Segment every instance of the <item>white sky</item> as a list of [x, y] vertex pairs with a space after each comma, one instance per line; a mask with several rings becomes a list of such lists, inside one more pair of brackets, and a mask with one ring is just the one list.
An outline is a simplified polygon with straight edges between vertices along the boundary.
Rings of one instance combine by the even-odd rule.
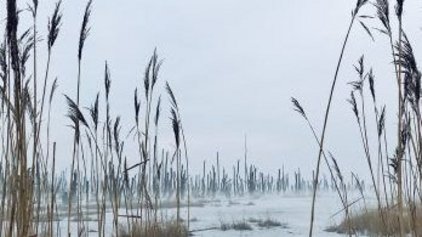
[[[142, 88], [142, 74], [148, 58], [156, 46], [160, 56], [165, 59], [160, 80], [162, 87], [167, 80], [172, 85], [182, 110], [182, 118], [186, 131], [192, 167], [197, 170], [204, 159], [214, 159], [218, 150], [223, 164], [230, 165], [243, 157], [243, 139], [245, 132], [248, 136], [250, 159], [267, 171], [274, 171], [284, 164], [289, 169], [300, 167], [308, 174], [315, 164], [318, 149], [305, 123], [292, 109], [289, 97], [294, 96], [300, 100], [317, 128], [321, 127], [329, 88], [342, 42], [355, 1], [345, 0], [201, 0], [122, 1], [110, 0], [96, 0], [93, 5], [90, 34], [84, 52], [82, 79], [82, 103], [85, 107], [91, 104], [98, 90], [103, 90], [104, 61], [108, 60], [111, 69], [113, 113], [122, 115], [125, 129], [132, 127], [133, 115], [132, 97], [135, 86]], [[360, 25], [355, 24], [340, 73], [327, 135], [327, 146], [335, 155], [346, 172], [352, 170], [364, 175], [367, 171], [355, 121], [347, 100], [351, 87], [346, 83], [357, 78], [352, 66], [362, 54], [366, 55], [368, 68], [373, 65], [376, 76], [376, 88], [381, 102], [389, 104], [387, 126], [393, 138], [395, 133], [394, 120], [396, 93], [390, 54], [386, 37], [374, 32], [376, 42], [372, 42]], [[59, 79], [59, 87], [55, 103], [53, 140], [57, 140], [61, 166], [65, 168], [71, 159], [71, 130], [65, 126], [71, 122], [65, 117], [66, 109], [63, 93], [75, 96], [77, 65], [76, 59], [79, 30], [86, 1], [75, 1], [65, 0], [63, 4], [63, 24], [53, 55], [51, 82], [56, 75]], [[405, 28], [412, 43], [420, 40], [422, 20], [422, 1], [408, 0], [405, 7]], [[39, 32], [45, 36], [47, 30], [46, 21], [54, 6], [54, 1], [47, 0], [40, 3]], [[162, 146], [171, 145], [169, 113], [166, 105], [162, 111]], [[137, 150], [129, 149], [125, 154], [135, 162]], [[381, 27], [377, 20], [364, 21], [371, 27]], [[374, 8], [369, 5], [364, 8], [365, 14], [374, 14]], [[422, 49], [414, 45], [418, 59]], [[45, 64], [40, 60], [40, 70], [44, 70]], [[370, 122], [371, 130], [375, 134], [375, 127]]]

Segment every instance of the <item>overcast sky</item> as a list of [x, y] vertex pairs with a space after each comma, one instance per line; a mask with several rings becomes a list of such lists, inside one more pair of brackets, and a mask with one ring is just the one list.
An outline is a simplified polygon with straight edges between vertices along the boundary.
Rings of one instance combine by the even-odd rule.
[[[122, 115], [125, 129], [131, 128], [133, 119], [132, 99], [134, 87], [142, 87], [142, 73], [150, 55], [156, 46], [160, 57], [164, 59], [160, 80], [161, 88], [167, 80], [172, 86], [179, 101], [187, 137], [192, 167], [197, 171], [204, 159], [213, 160], [218, 150], [223, 164], [230, 165], [243, 157], [244, 134], [248, 135], [249, 159], [267, 171], [273, 171], [285, 164], [287, 169], [301, 168], [308, 174], [315, 165], [318, 149], [305, 123], [292, 109], [290, 97], [295, 96], [302, 102], [316, 128], [320, 131], [329, 88], [341, 46], [355, 1], [345, 0], [229, 0], [181, 0], [137, 1], [96, 0], [93, 5], [90, 34], [85, 47], [82, 72], [82, 103], [85, 107], [92, 103], [98, 90], [102, 90], [105, 59], [109, 62], [112, 78], [112, 115]], [[396, 92], [390, 53], [386, 37], [374, 32], [375, 42], [371, 40], [360, 25], [356, 24], [346, 51], [344, 63], [341, 69], [326, 141], [327, 147], [334, 154], [345, 171], [354, 171], [363, 175], [367, 172], [363, 151], [358, 135], [358, 129], [347, 100], [351, 88], [347, 83], [357, 78], [352, 66], [362, 54], [366, 55], [367, 67], [373, 66], [376, 77], [376, 85], [380, 103], [389, 104], [387, 126], [393, 138]], [[76, 56], [79, 30], [86, 1], [64, 0], [63, 5], [63, 23], [56, 47], [53, 52], [52, 77], [58, 76], [59, 87], [53, 115], [54, 123], [52, 137], [58, 144], [58, 151], [63, 169], [71, 161], [71, 129], [65, 126], [71, 123], [65, 116], [66, 110], [63, 94], [75, 95], [77, 68]], [[405, 10], [405, 28], [412, 43], [420, 41], [422, 33], [421, 1], [407, 0]], [[165, 147], [172, 147], [168, 106], [164, 106], [160, 133], [163, 139], [161, 145]], [[40, 1], [39, 30], [41, 34], [46, 35], [46, 20], [53, 10], [54, 1]], [[135, 162], [137, 151], [128, 149], [125, 154]], [[378, 20], [365, 20], [368, 27], [380, 27]], [[374, 14], [374, 8], [369, 5], [364, 9], [364, 14]], [[422, 49], [414, 45], [418, 59]], [[40, 60], [40, 70], [44, 70], [45, 64]], [[371, 131], [375, 134], [375, 128], [371, 122]]]

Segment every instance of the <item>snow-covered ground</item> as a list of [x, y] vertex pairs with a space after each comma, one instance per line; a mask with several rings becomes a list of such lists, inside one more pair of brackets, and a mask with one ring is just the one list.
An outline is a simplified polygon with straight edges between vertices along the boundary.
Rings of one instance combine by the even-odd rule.
[[[312, 193], [285, 193], [287, 194], [269, 195], [258, 197], [248, 197], [227, 199], [223, 197], [205, 201], [203, 206], [199, 207], [191, 207], [190, 212], [191, 221], [190, 226], [190, 230], [194, 230], [194, 236], [203, 237], [231, 237], [235, 236], [244, 237], [302, 236], [308, 236], [311, 203], [312, 197]], [[317, 197], [315, 220], [314, 236], [327, 237], [342, 236], [342, 235], [323, 231], [329, 226], [339, 222], [343, 218], [342, 206], [336, 193], [319, 193]], [[256, 223], [250, 223], [254, 230], [246, 231], [241, 231], [231, 230], [223, 231], [219, 229], [222, 223], [230, 223], [242, 221], [247, 221], [251, 219], [259, 219], [264, 220], [269, 218], [282, 223], [287, 227], [259, 228]], [[160, 209], [160, 215], [170, 219], [174, 217], [176, 210], [175, 208]], [[112, 213], [107, 213], [107, 231], [112, 237]], [[349, 201], [352, 202], [360, 197], [357, 193], [349, 196]], [[355, 210], [364, 206], [362, 200], [353, 205]], [[187, 208], [182, 208], [181, 212], [182, 218], [186, 219], [187, 215]], [[62, 234], [66, 232], [66, 221], [61, 221]], [[96, 226], [96, 222], [91, 222], [88, 229], [95, 230]], [[88, 236], [98, 236], [97, 232], [88, 233]], [[371, 203], [371, 198], [366, 200]], [[76, 230], [76, 225], [71, 227]]]
[[[195, 233], [195, 236], [208, 237], [244, 236], [253, 237], [288, 236], [307, 236], [309, 229], [311, 202], [311, 193], [306, 194], [291, 194], [272, 196], [267, 196], [254, 199], [240, 199], [232, 200], [230, 205], [229, 201], [224, 201], [220, 204], [213, 204], [207, 207], [201, 208], [192, 208], [192, 217], [199, 220], [191, 224], [191, 229], [202, 228], [209, 226], [219, 226], [220, 221], [227, 222], [253, 218], [262, 219], [273, 219], [286, 224], [287, 228], [276, 227], [267, 229], [260, 228], [252, 224], [254, 230], [241, 232], [232, 230], [228, 231], [214, 230]], [[337, 234], [323, 231], [329, 226], [341, 220], [342, 214], [332, 217], [331, 216], [341, 210], [342, 208], [337, 196], [333, 193], [323, 193], [318, 196], [316, 207], [314, 236], [342, 236]], [[233, 203], [239, 203], [234, 206]]]

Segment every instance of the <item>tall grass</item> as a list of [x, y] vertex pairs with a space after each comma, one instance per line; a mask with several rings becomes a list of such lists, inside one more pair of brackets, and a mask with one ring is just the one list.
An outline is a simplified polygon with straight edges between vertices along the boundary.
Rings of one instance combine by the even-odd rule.
[[[388, 49], [391, 53], [394, 70], [393, 78], [397, 85], [398, 110], [391, 112], [397, 114], [397, 137], [393, 153], [387, 148], [392, 146], [386, 132], [386, 118], [387, 108], [391, 110], [393, 106], [380, 105], [375, 88], [376, 76], [372, 69], [366, 69], [363, 55], [355, 66], [358, 76], [357, 80], [350, 83], [352, 87], [349, 101], [356, 121], [363, 149], [363, 155], [368, 167], [371, 180], [372, 192], [376, 198], [377, 212], [370, 212], [371, 218], [367, 218], [369, 213], [367, 208], [359, 215], [351, 217], [350, 213], [346, 215], [346, 219], [342, 225], [347, 227], [348, 235], [361, 231], [371, 231], [371, 224], [375, 223], [390, 234], [398, 236], [405, 236], [409, 234], [416, 237], [421, 234], [418, 222], [417, 210], [422, 200], [421, 189], [422, 180], [421, 163], [422, 157], [420, 101], [421, 87], [421, 73], [418, 67], [414, 51], [408, 37], [404, 31], [403, 22], [404, 0], [397, 0], [395, 4], [395, 13], [392, 19], [390, 2], [386, 0], [378, 0], [373, 3], [375, 10], [373, 16], [367, 15], [363, 18], [371, 18], [380, 20], [381, 27], [368, 28], [362, 23], [365, 30], [372, 38], [374, 29], [386, 36], [389, 44]], [[317, 169], [317, 178], [320, 159], [324, 153], [323, 140], [330, 106], [327, 107], [321, 142], [317, 139], [320, 148]], [[352, 24], [360, 7], [364, 5], [367, 1], [358, 1], [357, 6], [352, 13]], [[369, 115], [374, 116], [376, 128], [372, 131], [367, 119]], [[296, 109], [309, 122], [303, 110], [296, 100], [293, 100]], [[338, 76], [337, 72], [331, 87], [329, 105], [330, 105], [335, 83]], [[312, 234], [314, 205], [311, 210], [310, 237]], [[369, 107], [364, 93], [371, 94], [371, 104]], [[370, 149], [371, 140], [376, 141], [377, 146], [375, 150]], [[367, 220], [356, 225], [359, 218]], [[341, 173], [338, 168], [334, 168], [337, 173]], [[337, 68], [341, 62], [341, 55]], [[391, 225], [392, 221], [398, 225]], [[394, 19], [397, 24], [391, 23]], [[392, 33], [397, 30], [397, 34]]]
[[[184, 237], [190, 232], [190, 205], [202, 205], [195, 198], [223, 196], [229, 197], [273, 193], [281, 193], [291, 190], [298, 192], [313, 191], [309, 237], [313, 234], [316, 194], [319, 189], [335, 190], [344, 206], [347, 229], [350, 235], [354, 230], [348, 195], [349, 189], [337, 160], [324, 147], [325, 137], [331, 105], [343, 57], [352, 28], [359, 15], [359, 11], [368, 1], [359, 0], [354, 9], [336, 68], [326, 109], [322, 132], [319, 137], [309, 118], [297, 100], [293, 100], [296, 109], [306, 121], [319, 147], [316, 169], [311, 181], [306, 180], [299, 168], [294, 174], [294, 181], [290, 181], [283, 165], [276, 175], [263, 172], [249, 160], [246, 135], [244, 139], [244, 157], [227, 168], [220, 165], [221, 157], [219, 152], [215, 163], [203, 163], [202, 174], [192, 175], [189, 166], [190, 160], [186, 127], [182, 120], [181, 106], [168, 82], [164, 88], [160, 82], [162, 62], [155, 49], [148, 61], [141, 79], [133, 97], [133, 120], [129, 123], [122, 123], [123, 117], [116, 115], [113, 106], [112, 67], [106, 61], [104, 67], [104, 86], [92, 95], [81, 95], [84, 84], [84, 50], [87, 44], [91, 25], [95, 25], [91, 13], [95, 8], [92, 0], [87, 1], [83, 16], [76, 51], [76, 95], [65, 95], [66, 105], [68, 109], [67, 118], [73, 130], [71, 162], [68, 172], [58, 172], [56, 147], [65, 145], [50, 138], [51, 123], [55, 123], [51, 115], [55, 107], [55, 93], [60, 80], [51, 78], [50, 71], [54, 64], [54, 48], [59, 41], [63, 16], [61, 1], [57, 1], [48, 22], [46, 38], [46, 61], [41, 61], [39, 43], [42, 35], [38, 30], [38, 0], [33, 0], [28, 8], [33, 20], [31, 29], [20, 30], [19, 14], [28, 14], [17, 9], [17, 0], [7, 0], [6, 34], [0, 49], [0, 79], [1, 123], [0, 184], [2, 188], [0, 214], [0, 235], [9, 237], [16, 236], [85, 236], [91, 228], [97, 231], [98, 236], [133, 236], [139, 233], [146, 236], [172, 233]], [[377, 198], [380, 217], [384, 218], [383, 207], [398, 207], [398, 215], [401, 233], [406, 232], [403, 226], [404, 213], [410, 213], [415, 227], [417, 222], [415, 202], [420, 195], [422, 140], [420, 129], [420, 76], [409, 40], [402, 30], [401, 22], [402, 4], [397, 9], [397, 16], [400, 22], [398, 44], [394, 45], [388, 15], [388, 3], [381, 0], [377, 2], [377, 13], [383, 24], [390, 41], [399, 89], [399, 101], [398, 144], [394, 159], [389, 160], [385, 127], [385, 109], [380, 109], [376, 101], [373, 72], [365, 70], [363, 58], [357, 68], [359, 77], [354, 86], [351, 99], [372, 181]], [[368, 81], [373, 98], [373, 110], [376, 115], [378, 147], [377, 151], [378, 167], [382, 172], [391, 171], [389, 178], [376, 179], [372, 153], [369, 149], [370, 130], [366, 124], [367, 105], [362, 94]], [[161, 111], [169, 112], [174, 145], [166, 148], [160, 145]], [[321, 179], [320, 164], [322, 157], [329, 169], [330, 179]], [[166, 206], [175, 208], [175, 218], [163, 219], [161, 211]], [[130, 152], [127, 144], [136, 145], [135, 161], [127, 158]], [[163, 92], [167, 94], [170, 106], [165, 110], [161, 99]], [[82, 96], [94, 96], [90, 105], [83, 105]], [[185, 227], [182, 211], [187, 206], [187, 223]], [[364, 188], [356, 177], [356, 188], [363, 193]], [[45, 65], [45, 71], [40, 72], [38, 65]], [[106, 226], [112, 226], [112, 233], [106, 232]], [[33, 65], [32, 70], [28, 65], [31, 60]], [[95, 221], [87, 221], [95, 215]]]
[[[342, 63], [343, 57], [351, 31], [357, 17], [361, 8], [369, 1], [366, 0], [358, 0], [355, 7], [352, 11], [350, 22], [348, 28], [342, 47], [332, 82], [328, 100], [325, 112], [324, 122], [323, 124], [320, 141], [317, 161], [316, 168], [316, 172], [315, 179], [314, 183], [317, 184], [318, 182], [320, 170], [320, 163], [324, 147], [325, 137], [328, 121], [330, 110], [335, 89], [339, 73], [340, 67]], [[315, 205], [316, 195], [317, 189], [315, 185], [312, 202], [310, 222], [309, 237], [313, 236], [313, 231], [315, 211]]]
[[[90, 18], [93, 5], [92, 1], [87, 2], [82, 22], [77, 53], [76, 97], [65, 96], [68, 108], [67, 118], [71, 121], [74, 134], [72, 160], [67, 181], [62, 174], [56, 174], [56, 142], [50, 139], [51, 114], [53, 110], [54, 93], [58, 85], [57, 78], [51, 82], [50, 71], [52, 64], [54, 47], [59, 38], [62, 21], [61, 1], [57, 2], [48, 23], [46, 38], [46, 62], [40, 62], [38, 47], [40, 35], [37, 21], [39, 4], [37, 0], [33, 0], [28, 8], [33, 20], [32, 27], [19, 36], [19, 14], [27, 14], [17, 9], [17, 0], [10, 0], [6, 2], [7, 17], [5, 22], [6, 33], [0, 49], [1, 79], [0, 91], [1, 111], [1, 142], [2, 148], [0, 165], [2, 190], [1, 196], [0, 236], [61, 236], [58, 218], [66, 216], [66, 236], [75, 235], [73, 220], [76, 219], [76, 232], [77, 236], [86, 235], [91, 227], [86, 220], [91, 202], [90, 194], [93, 193], [98, 236], [105, 236], [106, 214], [111, 208], [114, 235], [119, 236], [122, 221], [119, 217], [124, 216], [129, 228], [138, 228], [138, 222], [144, 228], [153, 230], [158, 223], [158, 192], [156, 197], [154, 210], [148, 184], [160, 180], [160, 168], [162, 163], [158, 165], [158, 136], [160, 101], [155, 94], [161, 63], [155, 50], [146, 68], [143, 82], [146, 101], [140, 102], [135, 91], [135, 129], [127, 129], [135, 132], [139, 149], [140, 164], [129, 165], [125, 155], [126, 138], [120, 135], [122, 128], [119, 115], [113, 118], [110, 103], [111, 82], [110, 69], [106, 63], [104, 86], [105, 120], [100, 119], [101, 104], [99, 91], [93, 104], [88, 108], [88, 116], [81, 108], [81, 88], [83, 84], [83, 53], [90, 29]], [[168, 87], [171, 92], [173, 130], [180, 128], [181, 133], [174, 138], [179, 145], [181, 136], [184, 146], [177, 146], [177, 178], [178, 188], [176, 192], [179, 208], [182, 185], [186, 185], [188, 179], [181, 181], [181, 174], [189, 169], [186, 140], [180, 121], [181, 114], [173, 93]], [[38, 64], [44, 64], [46, 68], [40, 84]], [[150, 135], [155, 102], [154, 138]], [[184, 152], [186, 168], [182, 167], [181, 151]], [[31, 56], [33, 64], [32, 70], [26, 66]], [[154, 170], [145, 169], [154, 159]], [[182, 226], [180, 214], [177, 215], [177, 226]], [[141, 103], [145, 114], [141, 117], [140, 112]], [[151, 211], [155, 212], [155, 218], [151, 218]], [[188, 183], [188, 197], [190, 197], [190, 187]], [[41, 139], [44, 132], [47, 140]], [[62, 200], [58, 199], [58, 194], [62, 194]], [[140, 182], [136, 182], [136, 177], [140, 177]], [[67, 209], [66, 214], [62, 209]]]

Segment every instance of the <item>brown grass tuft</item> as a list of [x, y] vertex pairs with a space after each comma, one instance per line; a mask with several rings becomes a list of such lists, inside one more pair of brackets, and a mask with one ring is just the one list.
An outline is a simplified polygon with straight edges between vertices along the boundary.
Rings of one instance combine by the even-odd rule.
[[234, 221], [231, 223], [223, 222], [221, 221], [220, 225], [220, 229], [223, 231], [233, 230], [240, 231], [248, 231], [253, 230], [252, 226], [245, 220], [237, 220], [239, 221]]
[[122, 226], [119, 231], [119, 236], [122, 237], [171, 237], [185, 237], [189, 236], [189, 232], [185, 225], [179, 224], [175, 221], [170, 221], [166, 222], [159, 222], [151, 223], [146, 226], [139, 223], [133, 223], [130, 230]]
[[[383, 209], [386, 225], [384, 225], [379, 212], [377, 209], [368, 210], [368, 211], [363, 210], [356, 214], [350, 216], [350, 223], [351, 229], [354, 233], [352, 234], [358, 233], [365, 234], [371, 236], [399, 236], [400, 232], [400, 228], [398, 219], [399, 217], [399, 212], [397, 208], [391, 209], [387, 209]], [[413, 218], [409, 211], [404, 212], [403, 214], [404, 232], [407, 234], [412, 233], [417, 235], [415, 236], [422, 236], [422, 209], [420, 206], [413, 215]], [[348, 225], [347, 220], [343, 220], [339, 225], [329, 227], [325, 230], [329, 232], [344, 233], [348, 233]]]

